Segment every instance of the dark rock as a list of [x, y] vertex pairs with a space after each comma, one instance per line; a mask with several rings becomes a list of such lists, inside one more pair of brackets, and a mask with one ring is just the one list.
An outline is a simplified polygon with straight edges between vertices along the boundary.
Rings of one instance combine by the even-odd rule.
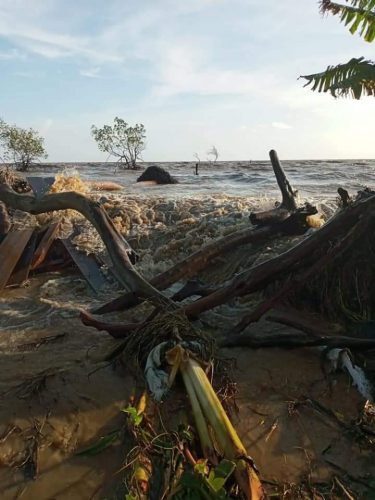
[[162, 168], [158, 166], [150, 166], [142, 173], [140, 177], [138, 177], [137, 182], [150, 181], [154, 181], [158, 184], [175, 184], [179, 182], [170, 175], [167, 171]]

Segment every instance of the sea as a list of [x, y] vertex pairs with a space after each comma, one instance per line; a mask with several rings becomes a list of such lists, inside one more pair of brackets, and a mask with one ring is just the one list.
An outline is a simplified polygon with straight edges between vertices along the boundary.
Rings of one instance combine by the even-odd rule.
[[[195, 162], [144, 162], [139, 164], [139, 170], [133, 171], [121, 169], [117, 163], [58, 163], [39, 167], [33, 175], [50, 175], [55, 172], [78, 173], [83, 179], [99, 181], [114, 181], [124, 186], [124, 194], [153, 196], [170, 198], [195, 197], [218, 195], [246, 197], [254, 197], [279, 198], [279, 193], [270, 161], [222, 161], [214, 163], [202, 163], [199, 167], [199, 175], [195, 175]], [[294, 160], [281, 162], [292, 188], [298, 190], [301, 199], [313, 201], [331, 200], [336, 197], [338, 187], [343, 187], [353, 194], [365, 187], [375, 187], [375, 160]], [[137, 184], [136, 181], [141, 172], [150, 165], [157, 165], [165, 169], [178, 180], [178, 184], [166, 186], [146, 186]]]

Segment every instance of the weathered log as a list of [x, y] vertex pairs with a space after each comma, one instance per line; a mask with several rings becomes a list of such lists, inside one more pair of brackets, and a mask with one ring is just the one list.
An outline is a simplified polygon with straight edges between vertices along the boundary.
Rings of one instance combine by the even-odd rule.
[[364, 349], [375, 348], [375, 339], [365, 339], [352, 337], [338, 336], [330, 336], [310, 337], [306, 335], [294, 334], [285, 335], [276, 334], [263, 337], [254, 337], [247, 335], [235, 335], [220, 342], [220, 347], [236, 347], [263, 348], [269, 347], [286, 348], [295, 348], [319, 346], [325, 346], [333, 348], [342, 348], [346, 347], [354, 349]]
[[[308, 227], [306, 223], [306, 216], [315, 214], [317, 209], [309, 204], [293, 213], [287, 220], [281, 222], [278, 226], [255, 228], [245, 228], [225, 236], [206, 245], [199, 250], [174, 265], [166, 271], [156, 276], [150, 280], [151, 284], [160, 290], [164, 290], [182, 278], [188, 279], [196, 275], [214, 261], [218, 256], [223, 255], [240, 246], [251, 243], [254, 244], [259, 244], [263, 243], [272, 237], [277, 237], [285, 235], [299, 234], [303, 234]], [[104, 314], [133, 307], [140, 302], [135, 295], [127, 293], [93, 310], [93, 314]]]
[[171, 304], [171, 301], [155, 288], [136, 271], [129, 258], [130, 246], [116, 228], [104, 209], [101, 205], [78, 193], [72, 192], [67, 192], [48, 194], [39, 199], [34, 196], [27, 194], [16, 194], [7, 184], [0, 184], [0, 201], [4, 202], [8, 207], [35, 214], [60, 210], [73, 209], [81, 213], [96, 229], [100, 235], [106, 247], [121, 282], [125, 289], [133, 292], [142, 299], [149, 298], [159, 303]]
[[[227, 285], [220, 288], [213, 293], [181, 308], [182, 312], [190, 318], [195, 318], [205, 311], [227, 302], [234, 298], [246, 295], [263, 288], [277, 279], [298, 269], [313, 264], [320, 259], [321, 254], [327, 252], [334, 242], [353, 227], [363, 215], [369, 216], [370, 213], [374, 213], [375, 205], [375, 194], [371, 194], [342, 210], [325, 225], [295, 246], [278, 256], [264, 262], [238, 275]], [[105, 330], [111, 331], [111, 323], [105, 323]]]
[[172, 296], [172, 300], [179, 302], [185, 299], [195, 295], [203, 297], [212, 294], [217, 289], [204, 284], [200, 279], [193, 279], [195, 280], [190, 280], [177, 292]]
[[[156, 276], [150, 280], [151, 284], [160, 290], [164, 290], [182, 278], [188, 279], [207, 267], [215, 258], [230, 251], [238, 246], [251, 243], [255, 244], [262, 243], [272, 236], [279, 234], [279, 229], [265, 227], [256, 229], [252, 228], [246, 228], [235, 232], [206, 245], [196, 252], [174, 265], [166, 271]], [[107, 303], [92, 311], [95, 314], [103, 314], [115, 311], [129, 308], [136, 305], [141, 301], [132, 293], [127, 293]]]
[[251, 213], [249, 217], [252, 224], [259, 226], [278, 224], [288, 218], [291, 214], [297, 210], [296, 197], [296, 191], [293, 190], [284, 172], [275, 150], [271, 150], [269, 153], [271, 162], [278, 185], [282, 195], [282, 202], [274, 209], [256, 213]]
[[84, 325], [93, 327], [100, 331], [107, 331], [112, 337], [117, 338], [123, 338], [127, 336], [130, 332], [142, 326], [142, 323], [132, 323], [128, 324], [118, 323], [110, 323], [103, 322], [97, 319], [91, 314], [84, 310], [80, 310], [80, 316], [81, 320]]
[[241, 320], [231, 331], [232, 334], [237, 334], [244, 330], [248, 325], [259, 320], [262, 316], [279, 302], [283, 301], [287, 296], [289, 292], [295, 292], [313, 276], [318, 274], [335, 258], [351, 247], [352, 244], [367, 231], [372, 218], [371, 213], [363, 215], [365, 220], [357, 222], [338, 242], [327, 250], [320, 259], [308, 267], [299, 274], [286, 281], [275, 293], [260, 304], [249, 314], [244, 316]]
[[338, 187], [338, 193], [341, 199], [343, 206], [346, 207], [349, 203], [351, 201], [351, 197], [349, 195], [348, 191], [340, 187], [339, 189]]
[[229, 284], [219, 289], [212, 294], [184, 307], [184, 313], [191, 317], [196, 317], [203, 312], [222, 304], [236, 297], [247, 295], [263, 288], [284, 274], [288, 274], [301, 267], [313, 264], [320, 257], [321, 253], [327, 250], [331, 245], [354, 225], [362, 215], [375, 210], [375, 194], [370, 194], [339, 212], [322, 227], [290, 249], [279, 255], [237, 275]]
[[306, 312], [300, 311], [289, 307], [288, 309], [276, 309], [271, 311], [266, 317], [267, 321], [276, 322], [302, 331], [308, 335], [318, 337], [322, 336], [326, 337], [335, 334], [341, 336], [347, 336], [347, 333], [343, 327], [335, 323], [330, 323], [324, 320], [320, 316], [310, 314]]

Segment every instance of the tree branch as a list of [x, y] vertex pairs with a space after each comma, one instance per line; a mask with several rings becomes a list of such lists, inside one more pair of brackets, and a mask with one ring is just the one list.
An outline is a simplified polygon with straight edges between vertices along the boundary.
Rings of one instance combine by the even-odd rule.
[[113, 223], [101, 205], [78, 193], [74, 192], [67, 192], [48, 194], [40, 199], [28, 194], [16, 194], [8, 185], [2, 184], [0, 187], [0, 200], [9, 207], [33, 214], [69, 209], [73, 209], [81, 213], [96, 229], [103, 240], [116, 271], [118, 278], [125, 289], [134, 293], [139, 297], [143, 298], [154, 298], [158, 303], [171, 304], [173, 303], [143, 278], [134, 268], [129, 258], [129, 252], [131, 252], [131, 247], [117, 230]]

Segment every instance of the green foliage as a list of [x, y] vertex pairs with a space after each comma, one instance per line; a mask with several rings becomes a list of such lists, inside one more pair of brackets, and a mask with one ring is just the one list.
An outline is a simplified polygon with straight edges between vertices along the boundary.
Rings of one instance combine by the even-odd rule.
[[189, 499], [200, 500], [198, 499], [223, 500], [230, 498], [224, 487], [226, 483], [235, 470], [236, 466], [234, 462], [224, 459], [215, 467], [208, 469], [207, 460], [197, 462], [193, 470], [186, 470], [179, 481], [179, 486], [176, 492], [172, 497], [176, 500]]
[[375, 38], [375, 0], [346, 0], [347, 5], [334, 2], [327, 0], [321, 0], [321, 11], [324, 13], [330, 13], [339, 16], [341, 21], [347, 26], [352, 34], [359, 32], [360, 36], [364, 38], [365, 41], [372, 42]]
[[33, 161], [43, 158], [48, 158], [44, 146], [44, 140], [33, 128], [25, 129], [21, 128], [14, 125], [10, 126], [0, 119], [0, 144], [2, 151], [2, 158], [4, 161], [14, 163], [16, 167], [23, 171], [27, 170]]
[[[349, 96], [359, 100], [363, 95], [371, 96], [375, 96], [375, 63], [361, 57], [352, 59], [347, 63], [341, 64], [334, 66], [329, 66], [325, 71], [300, 77], [308, 80], [305, 86], [311, 85], [312, 91], [325, 92], [329, 92], [335, 97], [345, 97]], [[320, 0], [321, 13], [329, 13], [339, 17], [341, 22], [347, 26], [352, 34], [357, 33], [367, 42], [373, 42], [375, 39], [375, 0], [345, 0], [346, 4], [333, 2], [330, 0]]]
[[375, 65], [372, 61], [367, 61], [362, 58], [357, 59], [353, 58], [348, 63], [335, 66], [329, 66], [324, 72], [301, 77], [307, 80], [306, 85], [312, 85], [312, 90], [320, 92], [329, 92], [335, 97], [342, 97], [351, 96], [356, 99], [360, 99], [362, 95], [375, 96]]
[[117, 441], [120, 435], [120, 430], [115, 430], [104, 436], [100, 437], [100, 439], [90, 446], [81, 451], [75, 454], [78, 456], [93, 456], [103, 451], [109, 447]]
[[124, 163], [128, 169], [135, 169], [137, 161], [145, 147], [145, 142], [146, 132], [143, 124], [137, 124], [133, 127], [129, 126], [122, 118], [115, 117], [113, 125], [104, 125], [101, 129], [92, 124], [91, 133], [98, 145], [99, 150], [107, 153], [111, 156], [116, 157], [120, 163]]
[[130, 422], [133, 426], [138, 427], [141, 423], [143, 419], [143, 415], [142, 413], [138, 413], [137, 408], [136, 408], [132, 406], [128, 406], [128, 407], [121, 410], [123, 412], [127, 414], [130, 420]]

